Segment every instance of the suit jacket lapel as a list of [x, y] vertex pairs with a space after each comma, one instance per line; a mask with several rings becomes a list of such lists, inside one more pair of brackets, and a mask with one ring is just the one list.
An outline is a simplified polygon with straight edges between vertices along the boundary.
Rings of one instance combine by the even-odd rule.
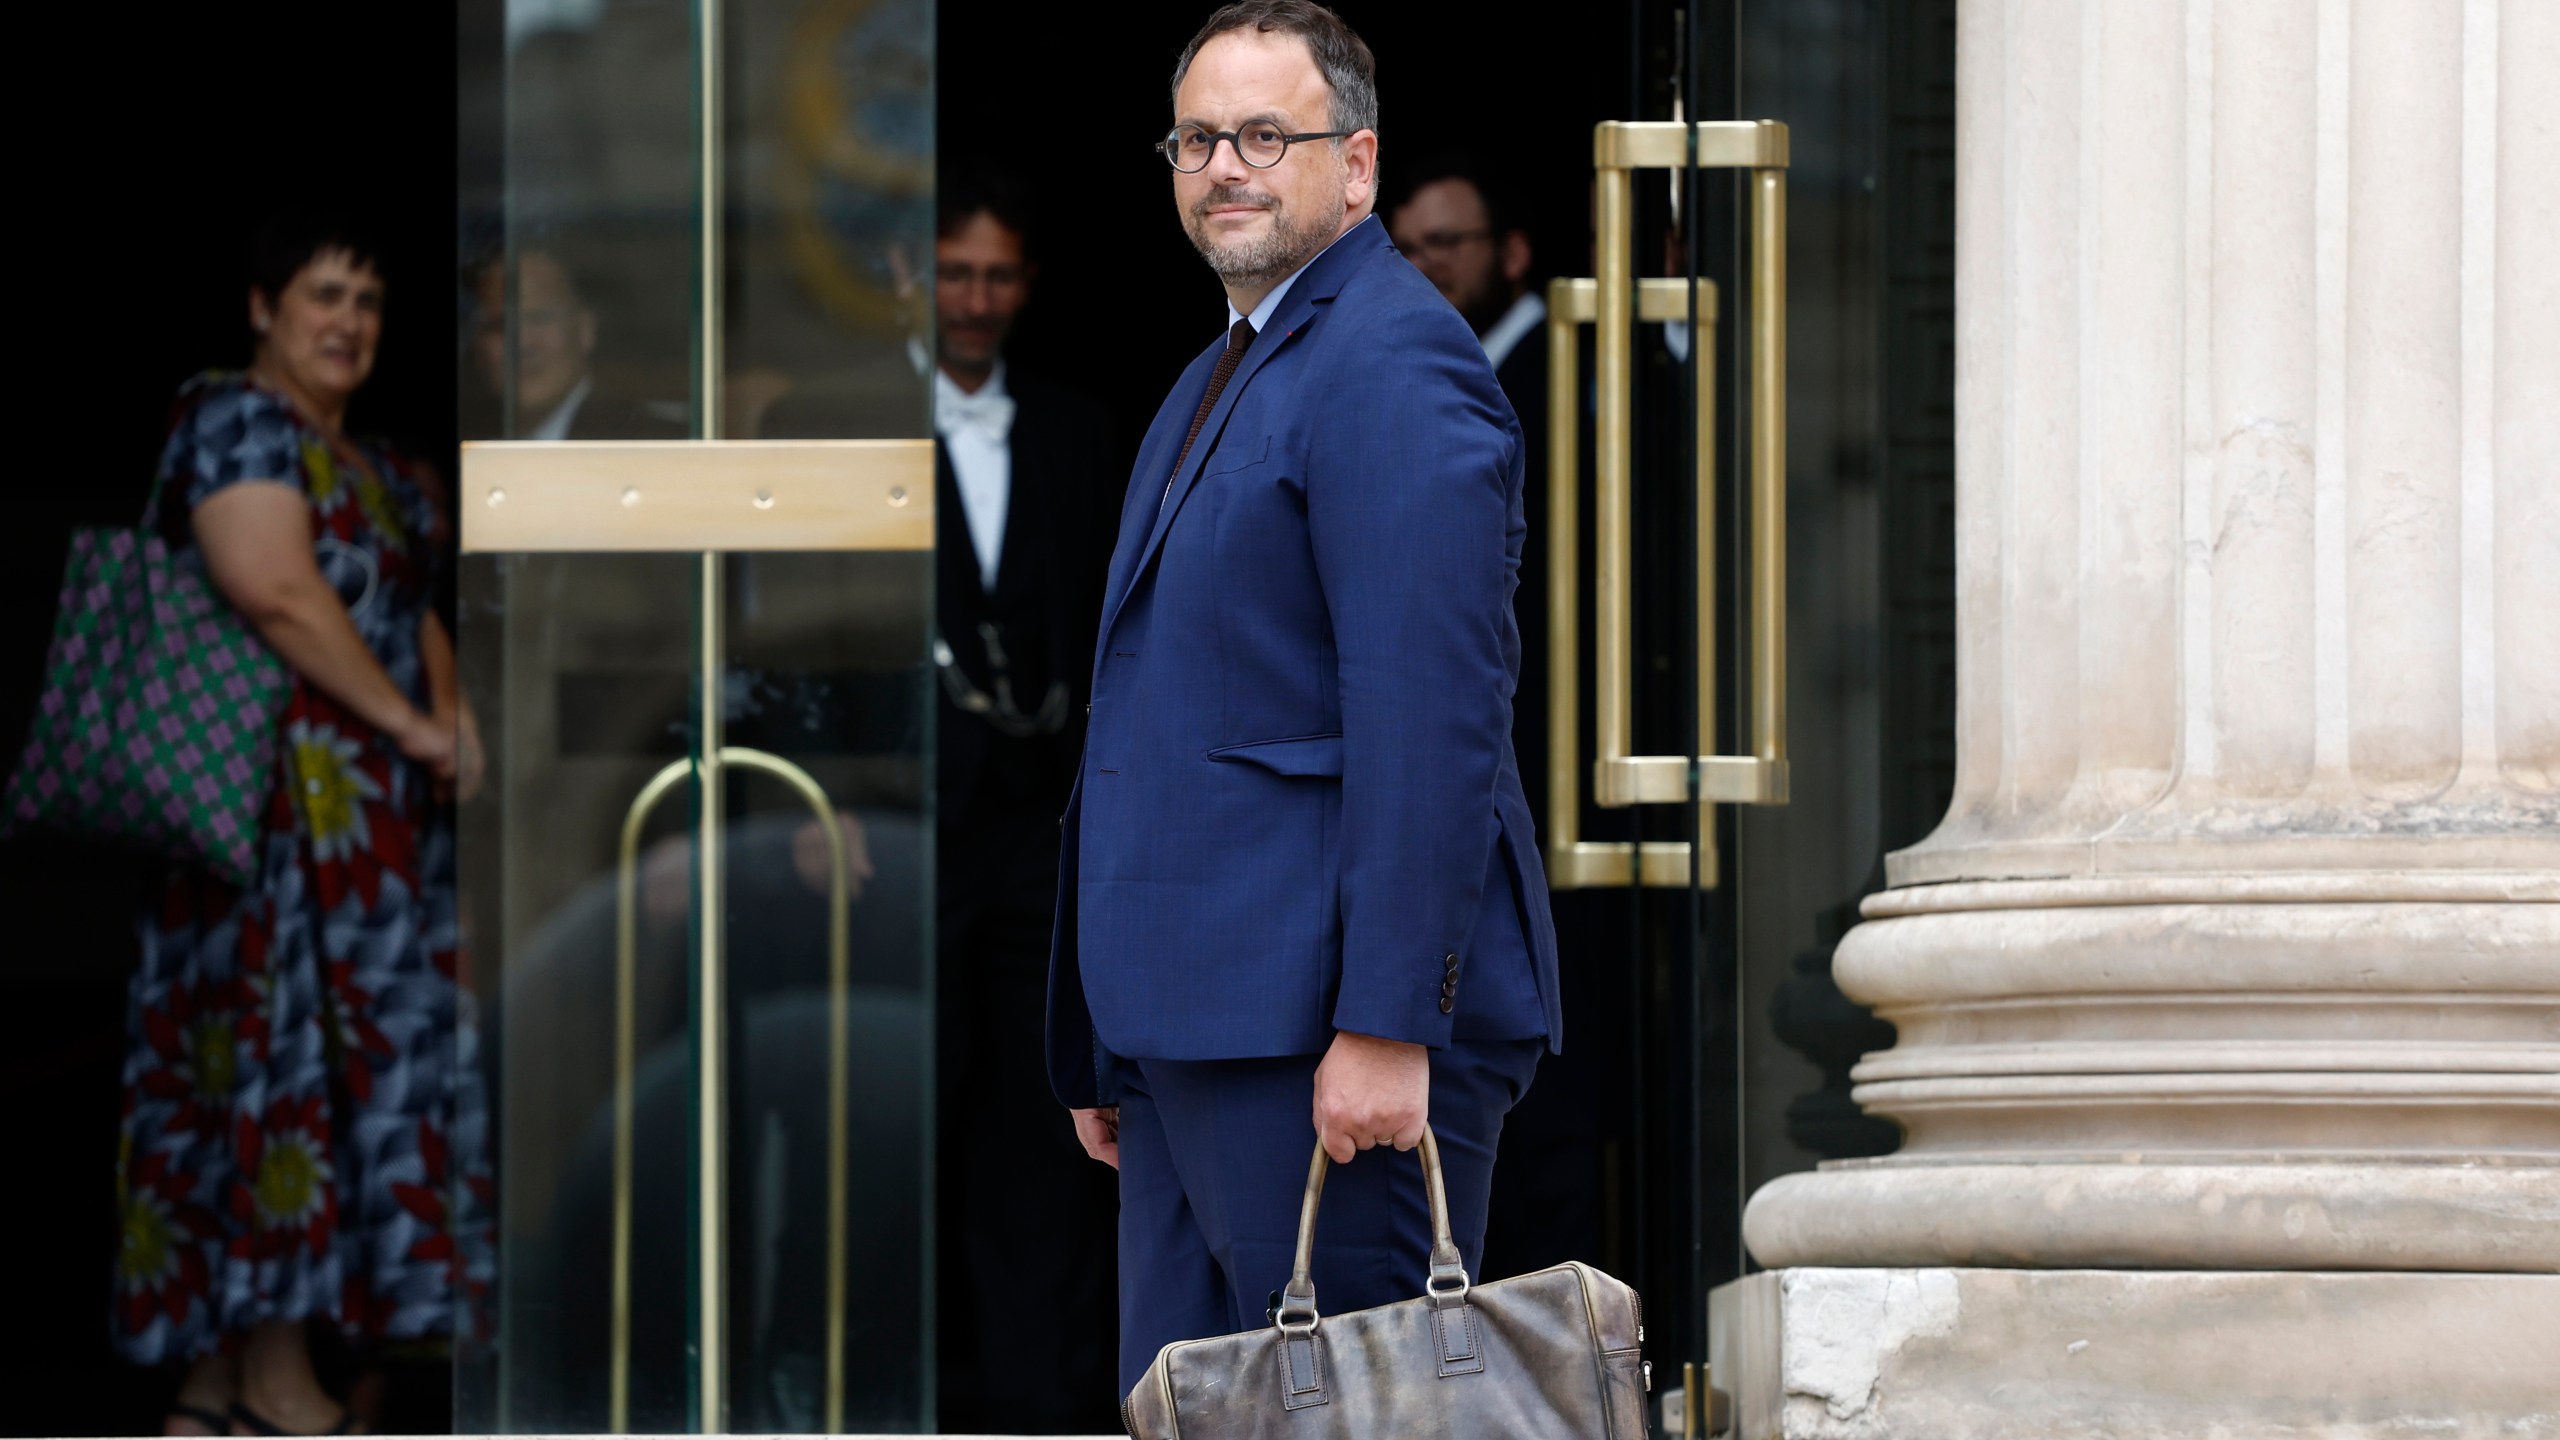
[[1197, 406], [1197, 395], [1203, 391], [1222, 343], [1203, 352], [1184, 372], [1172, 395], [1191, 398], [1181, 408], [1167, 403], [1150, 430], [1132, 470], [1126, 492], [1105, 587], [1104, 630], [1135, 574], [1138, 556], [1150, 534], [1165, 474], [1172, 468], [1190, 411]]
[[[1374, 216], [1364, 220], [1309, 267], [1290, 290], [1269, 326], [1258, 334], [1204, 424], [1168, 489], [1149, 484], [1150, 472], [1143, 468], [1133, 476], [1123, 515], [1122, 554], [1115, 554], [1109, 605], [1101, 629], [1106, 637], [1124, 601], [1156, 552], [1198, 478], [1237, 402], [1259, 370], [1313, 320], [1318, 304], [1330, 304], [1350, 275], [1387, 244]], [[1146, 523], [1140, 505], [1157, 503], [1162, 498], [1141, 546], [1128, 552], [1131, 521]], [[1152, 473], [1161, 475], [1171, 456], [1159, 457]], [[1202, 357], [1214, 365], [1217, 347]], [[1206, 391], [1205, 375], [1198, 387]]]
[[1201, 429], [1199, 435], [1167, 487], [1159, 490], [1160, 503], [1145, 545], [1137, 560], [1140, 571], [1162, 543], [1163, 537], [1199, 477], [1237, 403], [1256, 374], [1314, 316], [1315, 298], [1302, 294], [1303, 286], [1294, 288], [1274, 317], [1269, 329], [1255, 338]]

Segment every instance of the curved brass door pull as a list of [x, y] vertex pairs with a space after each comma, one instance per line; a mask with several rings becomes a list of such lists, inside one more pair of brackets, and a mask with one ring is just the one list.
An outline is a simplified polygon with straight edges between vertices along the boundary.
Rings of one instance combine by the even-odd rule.
[[[719, 748], [711, 774], [732, 766], [773, 776], [791, 787], [811, 808], [827, 840], [829, 855], [829, 1094], [825, 1426], [830, 1433], [841, 1432], [845, 1390], [844, 1358], [847, 1311], [850, 1115], [850, 979], [848, 850], [843, 826], [825, 791], [804, 769], [782, 757], [747, 747]], [[639, 842], [651, 813], [668, 794], [696, 774], [694, 761], [678, 759], [659, 771], [638, 793], [627, 812], [620, 839], [617, 923], [609, 1431], [629, 1434], [631, 1286], [637, 1026], [636, 994]]]

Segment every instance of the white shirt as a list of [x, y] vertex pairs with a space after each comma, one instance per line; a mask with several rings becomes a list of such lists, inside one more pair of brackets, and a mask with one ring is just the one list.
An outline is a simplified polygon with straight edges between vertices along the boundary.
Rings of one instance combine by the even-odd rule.
[[523, 438], [536, 441], [558, 441], [567, 439], [577, 413], [592, 391], [593, 386], [591, 377], [579, 382], [549, 415], [527, 432]]
[[935, 424], [949, 455], [985, 591], [993, 593], [1000, 571], [1010, 489], [1010, 431], [1017, 407], [1006, 388], [1004, 363], [999, 359], [986, 382], [973, 394], [965, 391], [937, 366], [933, 372]]
[[1533, 291], [1523, 293], [1496, 324], [1480, 337], [1491, 367], [1498, 370], [1520, 342], [1544, 324], [1547, 318], [1547, 308], [1541, 296]]

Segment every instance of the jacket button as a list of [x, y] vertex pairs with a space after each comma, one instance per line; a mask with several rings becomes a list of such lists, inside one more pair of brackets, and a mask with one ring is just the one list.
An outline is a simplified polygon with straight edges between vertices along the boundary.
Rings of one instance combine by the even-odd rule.
[[1459, 967], [1459, 956], [1452, 952], [1445, 957], [1444, 966], [1445, 973], [1454, 976]]
[[1454, 996], [1444, 992], [1439, 1002], [1439, 1011], [1444, 1014], [1452, 1014], [1454, 1010]]

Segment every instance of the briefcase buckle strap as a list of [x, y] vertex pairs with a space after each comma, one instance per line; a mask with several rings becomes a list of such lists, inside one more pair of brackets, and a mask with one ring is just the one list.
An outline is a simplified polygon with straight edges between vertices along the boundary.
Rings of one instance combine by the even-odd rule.
[[1280, 1348], [1283, 1371], [1283, 1405], [1285, 1410], [1295, 1410], [1330, 1403], [1326, 1390], [1322, 1348], [1311, 1326], [1304, 1330], [1290, 1330]]
[[1454, 1376], [1483, 1373], [1485, 1367], [1484, 1349], [1478, 1335], [1475, 1312], [1462, 1304], [1454, 1308], [1436, 1309], [1432, 1313], [1438, 1352], [1438, 1374], [1443, 1380]]
[[1426, 1295], [1434, 1311], [1449, 1311], [1464, 1308], [1471, 1288], [1471, 1283], [1462, 1263], [1454, 1255], [1444, 1262], [1435, 1255], [1426, 1286]]
[[1290, 1287], [1282, 1292], [1277, 1309], [1273, 1316], [1274, 1323], [1283, 1331], [1312, 1333], [1321, 1322], [1311, 1284], [1303, 1291], [1298, 1288], [1298, 1281], [1293, 1279]]

